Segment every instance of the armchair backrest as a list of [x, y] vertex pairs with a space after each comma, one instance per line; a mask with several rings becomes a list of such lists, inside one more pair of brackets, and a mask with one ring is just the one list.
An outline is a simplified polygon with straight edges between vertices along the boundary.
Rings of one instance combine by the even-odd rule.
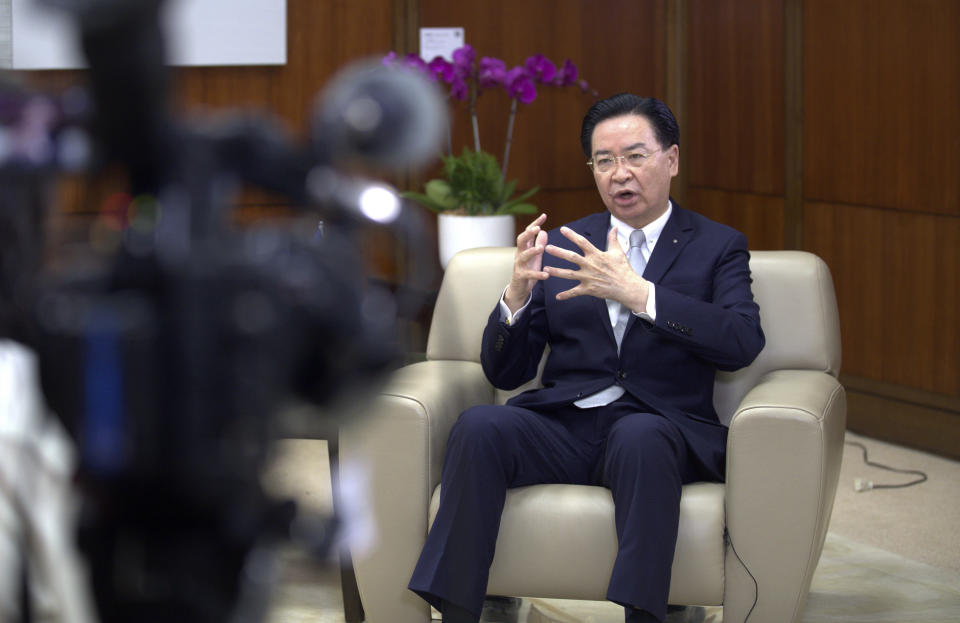
[[771, 371], [781, 369], [818, 370], [836, 377], [840, 371], [841, 349], [838, 310], [832, 278], [826, 263], [816, 255], [801, 251], [752, 251], [750, 262], [753, 295], [760, 308], [761, 323], [766, 339], [765, 347], [751, 365], [734, 372], [718, 372], [714, 392], [714, 406], [721, 421], [728, 424], [743, 397], [763, 375]]
[[[806, 369], [819, 370], [835, 376], [839, 373], [841, 358], [839, 320], [833, 283], [828, 267], [819, 257], [803, 251], [755, 251], [751, 253], [752, 290], [760, 308], [761, 322], [766, 338], [766, 347], [749, 367], [730, 373], [718, 373], [714, 394], [714, 403], [721, 421], [728, 423], [743, 396], [765, 373], [778, 369]], [[513, 247], [493, 247], [466, 250], [456, 255], [447, 266], [435, 307], [427, 344], [427, 360], [449, 359], [479, 362], [481, 336], [488, 317], [511, 276], [514, 251]]]
[[512, 275], [514, 247], [485, 247], [465, 250], [455, 255], [447, 265], [435, 306], [428, 337], [426, 356], [428, 360], [460, 360], [480, 362], [481, 340], [484, 327], [490, 314]]

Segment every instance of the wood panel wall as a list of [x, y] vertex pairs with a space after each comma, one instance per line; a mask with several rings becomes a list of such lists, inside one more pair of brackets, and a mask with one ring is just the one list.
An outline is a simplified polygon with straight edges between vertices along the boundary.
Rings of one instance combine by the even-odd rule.
[[850, 428], [960, 458], [960, 78], [960, 2], [953, 0], [860, 0], [838, 3], [823, 0], [805, 0], [803, 7], [803, 145], [803, 247], [822, 256], [832, 268], [839, 297], [844, 345], [844, 379], [850, 392]]
[[[313, 98], [333, 73], [350, 60], [389, 51], [416, 51], [420, 26], [462, 26], [478, 54], [500, 57], [512, 65], [537, 52], [559, 61], [569, 56], [602, 97], [624, 90], [661, 97], [675, 110], [681, 125], [681, 172], [672, 191], [686, 206], [745, 231], [754, 249], [802, 248], [824, 257], [834, 274], [841, 314], [845, 382], [850, 398], [851, 429], [960, 458], [960, 0], [522, 0], [457, 3], [446, 0], [289, 0], [289, 63], [283, 67], [193, 68], [176, 71], [177, 102], [186, 110], [251, 107], [271, 110], [297, 134], [307, 131]], [[521, 187], [541, 186], [536, 201], [556, 225], [602, 208], [578, 143], [579, 124], [591, 98], [572, 89], [547, 89], [517, 117], [509, 174]], [[374, 234], [368, 246], [375, 274], [402, 284], [434, 271], [435, 233], [427, 218], [420, 264], [390, 237]], [[493, 91], [481, 97], [480, 116], [483, 148], [499, 155], [503, 148], [508, 99]], [[454, 141], [457, 151], [470, 140], [465, 107], [454, 107]], [[97, 197], [90, 192], [67, 196], [66, 209], [95, 209]], [[243, 197], [252, 214], [275, 207], [275, 198], [251, 193]], [[49, 86], [76, 82], [77, 73], [59, 72], [38, 76]], [[405, 183], [415, 187], [423, 177], [413, 175]]]
[[849, 425], [852, 430], [960, 458], [960, 27], [960, 3], [956, 0], [856, 0], [839, 3], [828, 0], [688, 0], [686, 91], [690, 207], [745, 231], [753, 248], [801, 248], [821, 255], [831, 267], [838, 295], [843, 341], [843, 379], [850, 398]]
[[784, 93], [785, 51], [783, 3], [763, 0], [691, 0], [689, 11], [689, 66], [687, 80], [688, 194], [690, 207], [715, 219], [728, 223], [745, 233], [752, 249], [782, 249], [785, 205], [785, 142]]
[[[224, 114], [251, 114], [264, 116], [286, 128], [294, 140], [306, 140], [316, 98], [333, 75], [348, 63], [370, 57], [380, 57], [394, 46], [403, 20], [396, 0], [287, 0], [288, 26], [288, 62], [282, 66], [201, 67], [172, 68], [170, 77], [171, 107], [183, 118], [203, 119]], [[127, 188], [123, 172], [113, 168], [90, 178], [66, 178], [60, 189], [60, 211], [76, 217], [69, 220], [80, 224], [67, 229], [79, 230], [98, 213], [111, 195]], [[247, 223], [290, 216], [290, 207], [286, 199], [246, 188], [238, 198], [237, 220]], [[372, 229], [364, 234], [370, 273], [388, 280], [395, 278], [398, 244], [387, 231]], [[86, 83], [85, 71], [50, 71], [46, 72], [19, 72], [19, 77], [35, 88], [56, 92], [73, 85]]]
[[[392, 0], [288, 0], [288, 60], [285, 66], [180, 68], [175, 71], [175, 93], [178, 104], [188, 115], [221, 111], [252, 111], [271, 114], [300, 140], [307, 140], [317, 98], [329, 80], [346, 65], [364, 59], [381, 57], [394, 46], [400, 23]], [[396, 278], [397, 255], [401, 252], [399, 241], [387, 230], [371, 228], [361, 233], [369, 274], [391, 282]], [[242, 220], [249, 222], [284, 214], [285, 199], [248, 189], [239, 199], [243, 207], [239, 214]]]

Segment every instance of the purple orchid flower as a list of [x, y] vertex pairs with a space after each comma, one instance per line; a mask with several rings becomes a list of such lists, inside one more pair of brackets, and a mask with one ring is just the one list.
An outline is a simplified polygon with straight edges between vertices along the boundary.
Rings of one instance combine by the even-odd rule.
[[453, 51], [453, 64], [460, 70], [464, 70], [468, 71], [472, 68], [475, 58], [475, 51], [468, 43]]
[[517, 66], [509, 71], [506, 76], [506, 85], [509, 96], [525, 104], [531, 104], [537, 97], [536, 87], [532, 77], [523, 66]]
[[448, 84], [454, 80], [456, 73], [454, 65], [440, 56], [436, 56], [427, 66], [428, 70], [435, 79], [439, 79]]
[[403, 59], [403, 64], [409, 68], [417, 70], [427, 77], [433, 79], [433, 74], [428, 69], [426, 62], [418, 55], [414, 53], [409, 53]]
[[[530, 104], [537, 99], [537, 82], [553, 86], [577, 86], [584, 92], [592, 93], [596, 98], [597, 92], [584, 80], [578, 79], [578, 68], [570, 59], [566, 59], [560, 69], [543, 54], [536, 54], [527, 58], [524, 64], [507, 70], [504, 60], [491, 57], [481, 57], [476, 65], [476, 52], [472, 46], [464, 45], [453, 52], [451, 63], [439, 55], [428, 63], [416, 53], [407, 54], [401, 58], [394, 52], [388, 53], [382, 60], [384, 65], [401, 66], [419, 71], [427, 78], [449, 84], [450, 99], [462, 101], [469, 100], [469, 113], [472, 124], [475, 152], [481, 150], [477, 117], [476, 98], [482, 91], [503, 86], [511, 99], [501, 173], [505, 179], [513, 140], [514, 121], [518, 112], [518, 103]], [[452, 152], [448, 130], [448, 154]]]
[[591, 93], [595, 97], [598, 95], [596, 90], [592, 89], [588, 83], [584, 80], [579, 80], [577, 83], [583, 93]]
[[465, 101], [469, 93], [469, 85], [465, 77], [458, 74], [454, 76], [451, 84], [450, 96], [453, 98], [460, 101]]
[[577, 83], [578, 72], [578, 68], [570, 59], [566, 59], [562, 67], [553, 78], [553, 83], [558, 86], [570, 86]]
[[499, 59], [488, 57], [482, 57], [479, 62], [478, 69], [478, 83], [480, 88], [485, 89], [501, 86], [505, 84], [507, 72], [505, 62]]
[[536, 54], [527, 58], [525, 62], [525, 67], [532, 77], [541, 82], [550, 82], [553, 78], [556, 72], [556, 67], [554, 63], [548, 59], [542, 54]]

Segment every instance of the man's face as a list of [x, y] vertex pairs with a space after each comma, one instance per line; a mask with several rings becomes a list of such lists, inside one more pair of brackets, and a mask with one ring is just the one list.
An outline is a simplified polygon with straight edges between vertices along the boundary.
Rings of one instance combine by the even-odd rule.
[[[664, 213], [668, 205], [671, 178], [678, 173], [679, 149], [676, 144], [662, 150], [656, 136], [655, 131], [647, 119], [640, 115], [629, 114], [606, 119], [595, 126], [591, 142], [594, 177], [602, 199], [610, 212], [615, 216], [635, 228], [643, 227]], [[606, 165], [610, 170], [601, 170]]]

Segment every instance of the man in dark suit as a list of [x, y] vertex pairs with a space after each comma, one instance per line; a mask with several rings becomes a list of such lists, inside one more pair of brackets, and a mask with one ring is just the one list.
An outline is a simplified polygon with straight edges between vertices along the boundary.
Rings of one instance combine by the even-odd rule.
[[671, 111], [659, 100], [621, 94], [596, 102], [584, 119], [580, 140], [607, 211], [588, 216], [548, 233], [541, 228], [547, 215], [541, 215], [518, 236], [513, 275], [483, 334], [482, 365], [494, 386], [511, 390], [534, 377], [546, 345], [550, 350], [542, 376], [543, 388], [522, 393], [501, 406], [487, 405], [465, 410], [451, 431], [442, 473], [440, 506], [409, 587], [443, 612], [445, 623], [479, 620], [507, 488], [540, 483], [602, 484], [612, 491], [619, 547], [606, 598], [625, 606], [627, 623], [664, 621], [677, 533], [681, 485], [695, 481], [724, 479], [726, 431], [711, 405], [715, 372], [747, 366], [765, 345], [757, 307], [751, 294], [747, 244], [743, 234], [675, 205], [669, 198], [670, 181], [679, 169], [679, 131]]

